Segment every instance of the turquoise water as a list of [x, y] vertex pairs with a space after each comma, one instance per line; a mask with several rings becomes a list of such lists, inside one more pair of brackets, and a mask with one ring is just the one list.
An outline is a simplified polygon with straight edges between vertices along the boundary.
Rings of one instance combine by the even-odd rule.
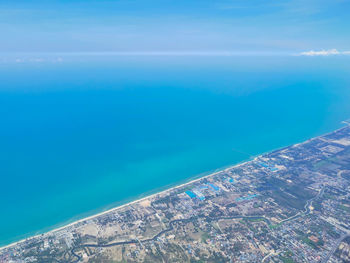
[[62, 63], [34, 63], [0, 64], [0, 177], [1, 181], [0, 202], [0, 244], [6, 244], [113, 206], [188, 180], [194, 176], [248, 159], [252, 156], [313, 137], [340, 127], [342, 120], [350, 118], [350, 64], [348, 58], [259, 57], [101, 57], [65, 57]]

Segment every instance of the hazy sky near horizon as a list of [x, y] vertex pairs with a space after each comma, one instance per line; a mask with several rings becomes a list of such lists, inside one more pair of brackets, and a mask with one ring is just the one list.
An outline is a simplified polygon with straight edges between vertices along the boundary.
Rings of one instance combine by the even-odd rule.
[[172, 51], [180, 52], [197, 51], [273, 52], [299, 52], [307, 50], [331, 49], [350, 50], [350, 0], [344, 0], [230, 0], [204, 0], [200, 1], [186, 0], [154, 0], [150, 1], [138, 0], [63, 0], [59, 1], [17, 0], [0, 0], [0, 30], [1, 34], [0, 53], [25, 52], [128, 52], [139, 51], [143, 52]]

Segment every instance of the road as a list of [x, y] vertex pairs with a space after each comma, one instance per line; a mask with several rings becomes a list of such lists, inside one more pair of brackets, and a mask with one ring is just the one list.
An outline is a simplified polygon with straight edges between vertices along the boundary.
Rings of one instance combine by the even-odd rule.
[[336, 243], [332, 248], [330, 252], [327, 255], [321, 262], [322, 263], [327, 263], [330, 258], [335, 252], [339, 246], [340, 244], [345, 238], [350, 237], [350, 235], [349, 234], [345, 234], [341, 236]]
[[326, 186], [322, 188], [317, 195], [307, 201], [304, 207], [304, 211], [300, 212], [293, 216], [289, 218], [283, 220], [278, 224], [281, 224], [285, 222], [291, 221], [296, 219], [303, 215], [308, 215], [310, 212], [310, 205], [312, 205], [312, 202], [316, 199], [323, 195], [324, 191], [326, 187]]

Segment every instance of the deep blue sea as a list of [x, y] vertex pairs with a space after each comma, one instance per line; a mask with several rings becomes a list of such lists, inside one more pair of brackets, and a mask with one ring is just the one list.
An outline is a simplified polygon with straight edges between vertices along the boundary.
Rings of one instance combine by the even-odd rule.
[[174, 185], [182, 183], [198, 175], [246, 160], [255, 155], [304, 140], [333, 130], [342, 126], [341, 121], [350, 118], [350, 57], [273, 57], [263, 56], [259, 57], [121, 56], [65, 56], [61, 62], [42, 62], [0, 63], [0, 225], [0, 244], [3, 245], [52, 228]]

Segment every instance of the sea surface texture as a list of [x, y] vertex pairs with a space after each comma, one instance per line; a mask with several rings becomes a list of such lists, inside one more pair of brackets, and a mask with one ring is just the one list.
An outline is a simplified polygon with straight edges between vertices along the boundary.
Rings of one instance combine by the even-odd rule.
[[110, 57], [65, 56], [54, 61], [32, 61], [17, 63], [0, 63], [0, 208], [0, 246], [53, 228], [83, 217], [184, 182], [196, 176], [249, 159], [253, 156], [317, 136], [342, 126], [341, 121], [350, 118], [350, 63], [347, 57], [323, 57], [265, 56], [258, 57], [142, 56], [116, 56]]

